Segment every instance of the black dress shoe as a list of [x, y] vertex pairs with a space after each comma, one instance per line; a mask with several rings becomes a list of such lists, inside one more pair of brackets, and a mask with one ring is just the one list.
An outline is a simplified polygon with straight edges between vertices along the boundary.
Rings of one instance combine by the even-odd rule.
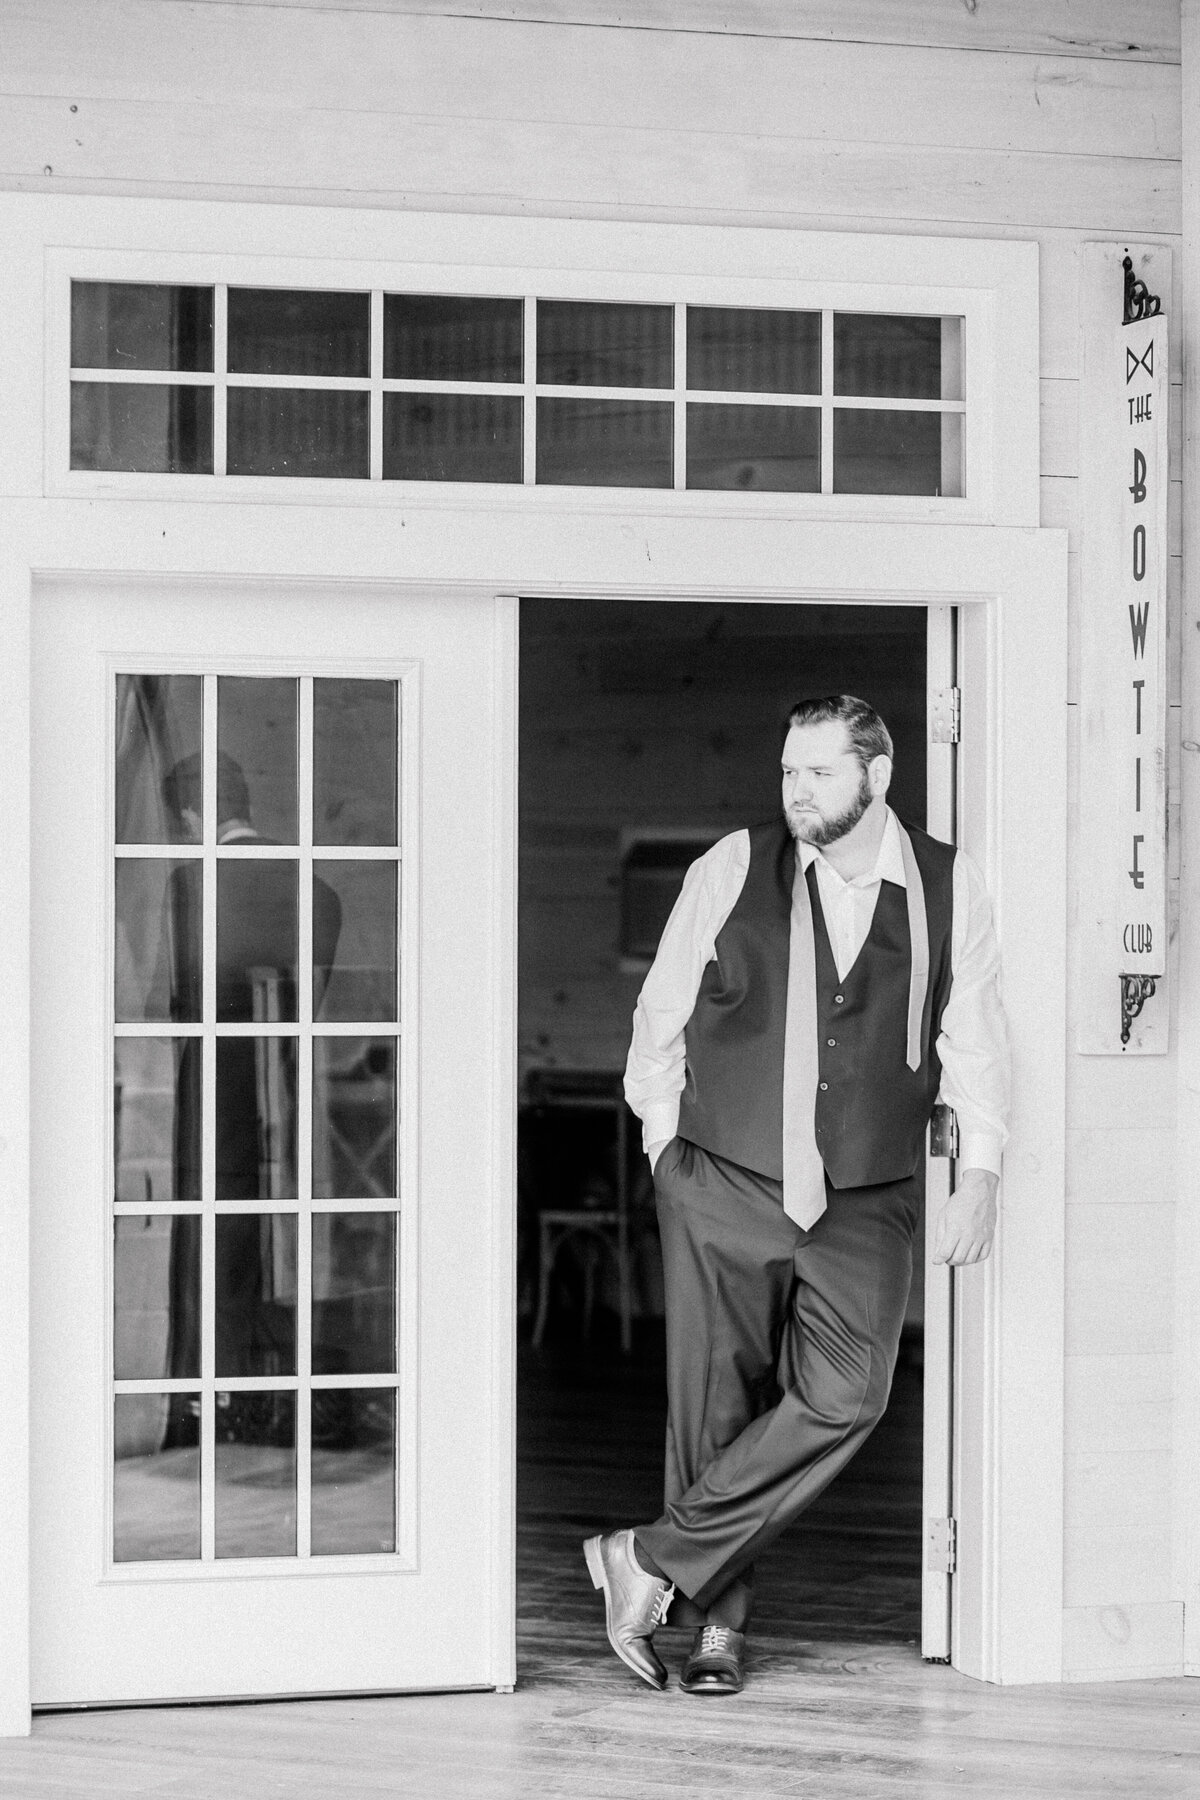
[[740, 1692], [743, 1686], [744, 1634], [730, 1627], [706, 1624], [697, 1631], [690, 1654], [681, 1672], [680, 1687], [684, 1692], [700, 1695], [720, 1695]]

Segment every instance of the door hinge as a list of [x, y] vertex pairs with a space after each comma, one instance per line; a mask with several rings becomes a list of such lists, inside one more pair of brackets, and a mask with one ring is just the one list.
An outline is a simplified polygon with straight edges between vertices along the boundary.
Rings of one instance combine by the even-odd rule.
[[934, 1107], [930, 1122], [929, 1154], [933, 1157], [957, 1158], [959, 1154], [959, 1134], [957, 1118], [952, 1108], [940, 1101]]
[[961, 690], [956, 686], [936, 690], [932, 693], [930, 711], [930, 742], [937, 744], [956, 744], [960, 741], [961, 719]]
[[953, 1575], [956, 1571], [956, 1521], [953, 1517], [927, 1519], [925, 1535], [926, 1550], [925, 1567], [927, 1572]]

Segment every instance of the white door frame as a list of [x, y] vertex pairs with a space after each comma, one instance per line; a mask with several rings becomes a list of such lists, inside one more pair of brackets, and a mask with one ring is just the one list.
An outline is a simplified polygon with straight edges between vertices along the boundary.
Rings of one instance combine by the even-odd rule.
[[[0, 769], [0, 902], [7, 925], [0, 946], [0, 1354], [6, 1385], [0, 1416], [0, 1732], [28, 1730], [28, 1153], [30, 621], [41, 574], [364, 584], [494, 595], [509, 643], [495, 670], [497, 741], [513, 747], [491, 777], [508, 836], [496, 875], [506, 894], [492, 946], [498, 999], [495, 1094], [515, 1095], [515, 606], [502, 598], [519, 594], [957, 605], [962, 685], [969, 694], [959, 769], [961, 841], [983, 867], [996, 902], [1016, 1054], [1014, 1125], [1005, 1165], [1002, 1235], [992, 1261], [959, 1277], [955, 1437], [960, 1542], [953, 1661], [968, 1674], [999, 1682], [1061, 1679], [1064, 1103], [1066, 983], [1066, 535], [1037, 529], [1037, 311], [1035, 246], [773, 232], [484, 220], [479, 227], [494, 263], [491, 291], [513, 291], [512, 270], [543, 272], [552, 256], [575, 260], [577, 290], [587, 269], [621, 267], [634, 288], [648, 265], [663, 297], [700, 266], [735, 272], [750, 305], [749, 268], [784, 302], [799, 256], [834, 283], [843, 306], [870, 280], [886, 305], [888, 269], [923, 267], [926, 295], [969, 289], [983, 290], [979, 317], [996, 325], [977, 387], [987, 410], [988, 518], [953, 500], [888, 507], [789, 504], [783, 496], [634, 495], [573, 490], [390, 492], [378, 484], [259, 482], [254, 490], [172, 489], [170, 477], [81, 488], [53, 464], [50, 415], [61, 418], [60, 321], [45, 325], [46, 282], [61, 279], [64, 246], [127, 243], [179, 255], [286, 244], [331, 286], [326, 258], [397, 257], [395, 215], [299, 209], [4, 196], [8, 251], [0, 291], [9, 324], [0, 352], [8, 412], [0, 450]], [[492, 1234], [495, 1477], [488, 1502], [494, 1574], [489, 1609], [495, 1685], [513, 1682], [513, 1105], [496, 1102], [494, 1192], [510, 1195]], [[424, 266], [462, 261], [469, 222], [452, 220]], [[420, 220], [404, 217], [405, 242], [420, 240]], [[28, 353], [46, 331], [46, 362]]]

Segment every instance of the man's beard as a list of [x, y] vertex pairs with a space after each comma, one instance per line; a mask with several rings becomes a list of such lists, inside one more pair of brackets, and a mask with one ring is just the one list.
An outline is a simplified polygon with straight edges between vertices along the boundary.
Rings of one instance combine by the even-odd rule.
[[802, 822], [785, 810], [785, 817], [789, 830], [796, 841], [808, 843], [816, 848], [824, 848], [834, 843], [849, 833], [865, 814], [872, 800], [867, 770], [862, 769], [858, 792], [840, 813], [828, 816], [817, 813], [806, 815]]

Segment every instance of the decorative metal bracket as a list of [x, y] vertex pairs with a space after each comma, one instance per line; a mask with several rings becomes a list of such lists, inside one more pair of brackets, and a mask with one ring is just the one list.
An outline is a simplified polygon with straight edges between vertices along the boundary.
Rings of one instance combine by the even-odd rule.
[[1130, 325], [1158, 315], [1161, 311], [1161, 301], [1159, 297], [1150, 293], [1145, 283], [1134, 276], [1132, 258], [1127, 252], [1122, 263], [1124, 274], [1124, 311], [1123, 324]]
[[1123, 1046], [1129, 1043], [1132, 1024], [1140, 1014], [1147, 999], [1155, 995], [1158, 980], [1162, 977], [1155, 975], [1124, 974], [1119, 977], [1121, 984], [1121, 1016], [1122, 1020], [1121, 1041]]

